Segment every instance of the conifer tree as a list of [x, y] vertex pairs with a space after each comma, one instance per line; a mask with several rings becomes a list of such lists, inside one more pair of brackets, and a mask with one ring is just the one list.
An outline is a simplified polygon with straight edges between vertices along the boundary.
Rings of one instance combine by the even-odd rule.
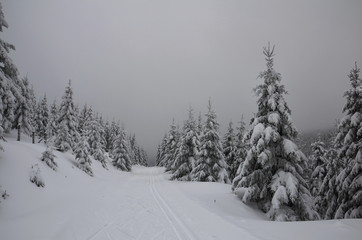
[[165, 156], [167, 141], [167, 134], [165, 133], [159, 148], [160, 148], [159, 155], [157, 162], [157, 166], [164, 167], [164, 162], [163, 160]]
[[175, 159], [173, 167], [174, 171], [171, 179], [175, 180], [174, 179], [186, 181], [191, 181], [191, 172], [194, 167], [198, 155], [199, 149], [199, 141], [196, 127], [196, 123], [194, 119], [192, 107], [191, 109], [190, 107], [189, 112], [188, 120], [184, 124], [183, 131], [180, 138], [178, 147], [175, 153]]
[[325, 146], [324, 142], [323, 142], [319, 140], [311, 144], [312, 154], [310, 158], [311, 162], [311, 167], [312, 171], [311, 178], [311, 192], [313, 196], [317, 196], [319, 192], [319, 190], [324, 179], [326, 174], [326, 166], [327, 162], [326, 157], [327, 151], [324, 146]]
[[234, 131], [233, 124], [230, 120], [229, 125], [227, 132], [224, 137], [223, 146], [223, 152], [225, 157], [226, 165], [227, 163], [227, 168], [229, 175], [229, 179], [234, 179], [239, 164], [235, 164], [237, 163], [237, 156], [236, 137]]
[[223, 151], [220, 138], [218, 131], [219, 124], [216, 120], [216, 115], [211, 106], [211, 102], [209, 99], [208, 112], [206, 115], [206, 119], [205, 123], [203, 127], [203, 131], [200, 140], [200, 151], [198, 159], [196, 160], [195, 167], [192, 171], [192, 181], [198, 181], [221, 182], [228, 183], [229, 181], [228, 174], [226, 169], [227, 167], [226, 163], [224, 159]]
[[234, 173], [234, 178], [230, 180], [232, 180], [232, 190], [236, 189], [235, 188], [239, 183], [241, 179], [241, 173], [243, 166], [243, 164], [247, 154], [247, 145], [245, 139], [245, 124], [242, 117], [240, 123], [239, 121], [240, 125], [237, 129], [236, 140], [236, 161], [230, 166], [230, 171]]
[[[22, 102], [21, 87], [20, 88], [21, 82], [18, 78], [18, 71], [15, 65], [9, 56], [10, 51], [15, 49], [14, 45], [8, 43], [4, 41], [1, 36], [0, 41], [0, 139], [4, 141], [3, 132], [9, 132], [13, 126], [14, 120], [14, 112], [16, 108], [16, 105]], [[2, 33], [4, 28], [8, 28], [8, 24], [5, 19], [1, 3], [0, 4], [0, 32]], [[1, 150], [1, 144], [0, 147]]]
[[16, 108], [15, 111], [15, 115], [13, 127], [14, 129], [18, 129], [18, 136], [17, 140], [20, 141], [21, 132], [22, 132], [30, 136], [33, 131], [33, 127], [31, 123], [32, 112], [31, 99], [29, 82], [27, 78], [28, 77], [26, 77], [22, 79], [20, 87], [21, 87], [21, 91], [22, 97], [18, 103]]
[[37, 125], [36, 120], [37, 122], [37, 103], [35, 95], [35, 92], [33, 86], [30, 89], [30, 110], [31, 108], [30, 115], [30, 125], [32, 126], [32, 130], [31, 134], [32, 138], [32, 143], [35, 144], [35, 138]]
[[93, 176], [93, 172], [91, 168], [91, 160], [89, 156], [89, 146], [87, 138], [88, 137], [82, 136], [79, 140], [75, 146], [74, 152], [76, 161], [77, 161], [77, 167], [87, 173], [88, 175]]
[[103, 130], [98, 121], [93, 115], [93, 111], [90, 107], [87, 111], [87, 118], [86, 116], [85, 121], [83, 124], [82, 134], [87, 137], [89, 146], [90, 147], [89, 152], [90, 155], [94, 157], [94, 159], [100, 162], [104, 168], [107, 168], [104, 153], [102, 147], [102, 143], [103, 139], [101, 138], [101, 134]]
[[175, 155], [177, 147], [178, 142], [178, 138], [179, 134], [176, 126], [174, 120], [170, 126], [170, 129], [168, 134], [167, 136], [167, 140], [165, 146], [164, 153], [163, 157], [161, 161], [161, 166], [164, 166], [166, 169], [166, 171], [170, 171], [173, 170], [173, 164], [175, 160]]
[[337, 175], [341, 172], [342, 166], [342, 162], [339, 160], [337, 152], [335, 149], [331, 148], [326, 152], [325, 156], [326, 162], [325, 166], [326, 172], [325, 176], [319, 188], [318, 194], [315, 199], [315, 206], [322, 219], [334, 219], [335, 212], [337, 211], [338, 205], [338, 194], [336, 185], [337, 183]]
[[55, 100], [51, 105], [49, 114], [48, 123], [46, 127], [46, 131], [47, 141], [50, 139], [54, 140], [54, 138], [57, 134], [58, 130], [58, 122], [57, 122], [59, 117], [58, 114], [58, 110], [57, 105]]
[[336, 144], [339, 150], [338, 157], [343, 161], [344, 168], [338, 176], [337, 181], [338, 188], [337, 189], [339, 194], [338, 201], [339, 206], [335, 214], [335, 218], [362, 218], [362, 157], [362, 81], [359, 75], [360, 70], [355, 63], [355, 67], [350, 72], [349, 77], [351, 88], [345, 92], [344, 96], [346, 97], [347, 101], [343, 109], [345, 115], [341, 120], [338, 127], [338, 133], [336, 139]]
[[113, 151], [112, 150], [113, 159], [112, 164], [117, 168], [123, 171], [130, 171], [131, 169], [131, 160], [129, 154], [129, 150], [127, 142], [125, 130], [122, 128], [119, 133], [114, 142]]
[[76, 113], [74, 109], [73, 96], [73, 92], [70, 79], [69, 82], [65, 90], [60, 107], [59, 113], [59, 117], [57, 122], [58, 124], [58, 132], [55, 138], [54, 146], [59, 150], [62, 151], [74, 150], [73, 149], [79, 138], [78, 127], [78, 122]]
[[270, 219], [280, 221], [309, 220], [318, 218], [317, 212], [313, 209], [312, 202], [312, 197], [308, 189], [306, 181], [303, 177], [303, 169], [305, 169], [306, 158], [294, 143], [293, 140], [297, 135], [297, 131], [293, 124], [290, 116], [291, 112], [284, 98], [286, 91], [283, 85], [280, 84], [281, 79], [281, 75], [274, 70], [274, 49], [269, 46], [262, 51], [266, 57], [266, 61], [267, 69], [259, 74], [259, 78], [264, 79], [264, 82], [256, 87], [255, 91], [259, 98], [257, 102], [258, 106], [258, 110], [252, 122], [252, 128], [248, 135], [251, 149], [248, 152], [240, 174], [241, 179], [235, 188], [235, 192], [237, 193], [244, 203], [256, 203], [259, 208], [266, 212]]
[[49, 120], [49, 112], [46, 95], [45, 94], [43, 98], [41, 101], [38, 105], [36, 113], [36, 131], [39, 138], [39, 142], [43, 141], [46, 142], [48, 138], [47, 133], [47, 128]]

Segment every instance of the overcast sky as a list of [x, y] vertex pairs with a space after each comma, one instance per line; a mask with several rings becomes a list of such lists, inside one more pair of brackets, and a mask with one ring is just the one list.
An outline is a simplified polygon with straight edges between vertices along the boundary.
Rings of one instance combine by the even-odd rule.
[[27, 74], [39, 97], [46, 93], [50, 103], [54, 98], [61, 99], [68, 79], [72, 79], [76, 103], [91, 105], [109, 119], [119, 119], [125, 124], [127, 131], [135, 133], [139, 143], [152, 155], [173, 118], [181, 125], [187, 114], [188, 106], [192, 105], [196, 112], [206, 113], [208, 99], [211, 98], [223, 133], [230, 119], [237, 123], [243, 113], [247, 123], [257, 109], [255, 96], [252, 89], [262, 81], [257, 78], [259, 72], [266, 69], [262, 49], [269, 41], [276, 46], [275, 69], [282, 74], [282, 82], [289, 93], [287, 99], [296, 127], [302, 131], [312, 130], [331, 127], [340, 116], [345, 100], [342, 93], [349, 87], [347, 75], [356, 60], [362, 67], [362, 1], [358, 0], [263, 1], [219, 0], [112, 0], [64, 0], [60, 1], [34, 0], [4, 0], [3, 9], [9, 28], [1, 34], [3, 38], [16, 46], [16, 51], [10, 55], [23, 76]]

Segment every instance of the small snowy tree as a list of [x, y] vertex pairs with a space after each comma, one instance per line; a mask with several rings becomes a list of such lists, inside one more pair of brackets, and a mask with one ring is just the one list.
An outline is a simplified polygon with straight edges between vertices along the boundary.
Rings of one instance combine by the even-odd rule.
[[59, 151], [63, 151], [65, 152], [69, 150], [73, 150], [73, 149], [79, 138], [77, 117], [76, 113], [74, 109], [73, 96], [73, 91], [71, 87], [71, 82], [70, 80], [65, 90], [60, 107], [59, 113], [58, 124], [58, 132], [55, 138], [54, 145]]
[[117, 168], [122, 170], [123, 171], [130, 171], [131, 169], [131, 160], [129, 154], [129, 150], [126, 137], [126, 133], [124, 129], [122, 128], [115, 140], [112, 153], [113, 157], [113, 159], [112, 164]]
[[175, 180], [174, 179], [186, 181], [191, 181], [191, 172], [194, 167], [198, 155], [199, 149], [199, 141], [196, 127], [196, 123], [194, 119], [192, 107], [189, 110], [189, 115], [188, 119], [185, 123], [183, 129], [179, 142], [179, 145], [175, 153], [175, 159], [173, 167], [174, 171], [171, 179]]
[[236, 137], [234, 131], [233, 124], [230, 120], [229, 125], [227, 132], [224, 137], [223, 146], [223, 151], [225, 158], [229, 175], [229, 179], [234, 179], [237, 169], [238, 165], [236, 165], [237, 161], [237, 156]]
[[348, 76], [351, 84], [351, 88], [345, 92], [344, 96], [348, 99], [342, 111], [346, 114], [341, 120], [338, 129], [338, 133], [336, 139], [336, 144], [339, 150], [338, 155], [343, 162], [344, 168], [339, 175], [337, 179], [338, 190], [339, 194], [338, 201], [339, 206], [335, 214], [335, 218], [362, 218], [362, 81], [359, 75], [360, 70], [355, 63], [355, 67], [350, 72]]
[[53, 152], [53, 150], [51, 146], [47, 146], [46, 150], [43, 152], [41, 157], [40, 160], [46, 163], [49, 167], [55, 171], [56, 171], [58, 166], [54, 159], [56, 157]]
[[91, 168], [91, 160], [89, 156], [89, 147], [87, 139], [85, 136], [82, 136], [79, 140], [74, 150], [75, 158], [77, 162], [77, 167], [87, 173], [88, 175], [93, 176], [93, 172]]
[[270, 219], [280, 221], [309, 220], [318, 218], [318, 214], [313, 208], [313, 199], [308, 189], [306, 181], [303, 176], [303, 169], [305, 169], [306, 157], [298, 148], [292, 140], [297, 136], [297, 131], [293, 124], [290, 114], [292, 114], [285, 100], [283, 95], [287, 93], [283, 85], [280, 84], [281, 79], [281, 75], [274, 70], [273, 65], [274, 49], [269, 46], [263, 50], [266, 57], [267, 70], [260, 73], [259, 78], [264, 79], [264, 83], [257, 86], [255, 92], [259, 97], [258, 102], [258, 111], [253, 121], [252, 129], [248, 134], [251, 149], [248, 152], [240, 174], [241, 179], [234, 190], [244, 203], [255, 203], [264, 211], [265, 211]]
[[208, 112], [206, 115], [206, 119], [205, 123], [203, 127], [203, 131], [200, 140], [200, 151], [198, 159], [196, 161], [194, 169], [192, 171], [192, 181], [199, 181], [220, 182], [229, 183], [228, 173], [226, 169], [227, 167], [226, 163], [224, 159], [223, 151], [220, 138], [218, 131], [219, 124], [216, 119], [216, 115], [211, 106], [211, 102], [209, 99]]
[[42, 178], [40, 169], [38, 164], [35, 164], [31, 166], [30, 177], [30, 182], [34, 183], [37, 187], [45, 187], [45, 184], [43, 178]]

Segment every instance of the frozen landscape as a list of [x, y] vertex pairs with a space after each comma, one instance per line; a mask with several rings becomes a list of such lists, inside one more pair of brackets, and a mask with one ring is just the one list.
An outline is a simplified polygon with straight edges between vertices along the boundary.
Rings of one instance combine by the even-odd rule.
[[[108, 163], [109, 170], [105, 170], [97, 160], [92, 163], [94, 178], [75, 167], [74, 155], [55, 152], [59, 170], [55, 172], [38, 159], [46, 148], [41, 144], [31, 144], [29, 139], [25, 142], [16, 142], [14, 136], [9, 136], [3, 146], [7, 150], [0, 156], [0, 182], [10, 195], [9, 200], [2, 200], [0, 207], [0, 227], [1, 239], [11, 240], [16, 239], [146, 239], [256, 239], [282, 240], [297, 239], [359, 239], [362, 234], [362, 219], [354, 219], [300, 222], [273, 222], [268, 220], [264, 213], [243, 204], [231, 191], [231, 185], [218, 183], [185, 182], [169, 181], [169, 175], [164, 173], [164, 168], [133, 166], [132, 172], [121, 172]], [[45, 184], [45, 188], [38, 188], [28, 180], [31, 165], [38, 163]]]

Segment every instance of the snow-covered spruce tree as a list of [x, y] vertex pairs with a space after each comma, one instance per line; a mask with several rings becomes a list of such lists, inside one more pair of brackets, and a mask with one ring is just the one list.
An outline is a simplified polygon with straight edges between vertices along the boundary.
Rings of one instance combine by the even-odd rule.
[[38, 164], [35, 164], [31, 166], [30, 177], [30, 182], [34, 183], [37, 187], [45, 187], [45, 184], [43, 178], [42, 178], [40, 169]]
[[325, 164], [326, 173], [324, 178], [319, 188], [319, 191], [315, 199], [315, 207], [322, 219], [333, 219], [336, 211], [338, 207], [338, 194], [336, 185], [337, 183], [336, 179], [342, 168], [342, 162], [338, 157], [337, 151], [332, 148], [327, 151], [325, 155], [326, 165]]
[[90, 147], [89, 152], [89, 154], [93, 156], [95, 160], [101, 162], [102, 166], [107, 169], [107, 165], [105, 159], [104, 153], [102, 148], [103, 144], [102, 143], [103, 139], [101, 138], [101, 134], [103, 130], [98, 121], [93, 116], [92, 110], [90, 107], [88, 110], [88, 116], [86, 120], [83, 124], [83, 127], [82, 134], [87, 137], [89, 146]]
[[[13, 126], [14, 118], [14, 112], [17, 104], [22, 101], [22, 97], [21, 93], [20, 82], [18, 78], [18, 71], [16, 67], [9, 56], [10, 51], [15, 49], [14, 45], [8, 43], [4, 41], [1, 36], [0, 41], [0, 139], [4, 140], [3, 132], [9, 132]], [[8, 28], [8, 25], [5, 19], [1, 3], [0, 4], [0, 32], [2, 33], [4, 28]]]
[[236, 140], [236, 160], [230, 167], [229, 165], [230, 171], [234, 172], [234, 178], [230, 180], [232, 180], [232, 190], [236, 189], [235, 188], [239, 183], [241, 179], [241, 173], [243, 166], [243, 164], [247, 154], [248, 145], [246, 144], [247, 140], [245, 138], [245, 124], [243, 120], [243, 115], [241, 118], [240, 125], [237, 129]]
[[40, 160], [46, 163], [49, 167], [55, 171], [56, 171], [58, 166], [54, 159], [56, 156], [54, 155], [52, 147], [48, 145], [45, 151], [43, 152], [41, 157]]
[[33, 127], [31, 124], [32, 111], [31, 100], [29, 81], [28, 81], [27, 77], [26, 77], [22, 79], [20, 87], [21, 87], [21, 91], [22, 97], [15, 110], [14, 120], [13, 127], [14, 129], [18, 129], [18, 135], [17, 140], [20, 141], [21, 139], [21, 132], [22, 132], [30, 136], [33, 131]]
[[223, 151], [227, 165], [227, 169], [229, 174], [229, 179], [234, 179], [236, 174], [237, 168], [239, 166], [236, 166], [237, 160], [237, 152], [236, 141], [236, 137], [234, 131], [233, 124], [230, 120], [229, 125], [227, 132], [224, 137], [223, 144]]
[[191, 181], [191, 172], [194, 167], [198, 155], [199, 149], [199, 145], [200, 145], [199, 141], [196, 127], [196, 123], [194, 119], [193, 112], [192, 108], [189, 109], [188, 120], [184, 124], [183, 130], [179, 141], [179, 145], [176, 150], [175, 155], [175, 159], [173, 167], [173, 174], [171, 178], [172, 180]]
[[32, 131], [31, 135], [32, 139], [32, 143], [35, 144], [36, 131], [37, 125], [36, 123], [37, 119], [37, 103], [35, 95], [35, 92], [33, 86], [31, 86], [30, 91], [30, 110], [31, 108], [30, 115], [30, 124], [32, 127]]
[[88, 175], [93, 176], [93, 172], [91, 168], [91, 160], [89, 156], [89, 146], [87, 138], [88, 137], [82, 136], [79, 140], [74, 149], [75, 158], [77, 162], [77, 167], [87, 173]]
[[284, 221], [307, 220], [318, 219], [318, 214], [313, 208], [312, 203], [313, 199], [308, 189], [306, 181], [303, 177], [303, 170], [305, 167], [306, 158], [304, 155], [292, 141], [297, 135], [297, 131], [293, 124], [290, 116], [291, 112], [284, 98], [286, 91], [283, 85], [280, 84], [281, 79], [281, 75], [274, 70], [273, 65], [274, 49], [269, 46], [262, 51], [266, 57], [266, 61], [267, 69], [260, 73], [259, 77], [265, 81], [254, 89], [259, 98], [258, 102], [258, 110], [252, 122], [252, 130], [249, 132], [251, 149], [249, 150], [241, 171], [241, 180], [235, 188], [236, 194], [241, 198], [244, 203], [256, 203], [268, 216], [272, 220]]
[[203, 127], [203, 131], [201, 135], [200, 144], [200, 152], [197, 160], [191, 174], [192, 176], [192, 181], [200, 181], [219, 182], [230, 183], [228, 176], [227, 170], [227, 165], [224, 159], [224, 156], [220, 138], [218, 131], [219, 125], [216, 119], [216, 114], [212, 109], [211, 102], [209, 99], [208, 109], [208, 113], [204, 116], [206, 116], [206, 120]]
[[160, 145], [160, 149], [159, 156], [157, 162], [157, 166], [164, 167], [164, 161], [163, 161], [165, 156], [167, 143], [167, 134], [165, 133], [161, 143]]
[[46, 142], [48, 138], [47, 133], [47, 128], [49, 120], [49, 112], [46, 95], [45, 94], [43, 98], [40, 102], [37, 107], [36, 116], [36, 131], [38, 138], [39, 136], [39, 141], [37, 142], [42, 142], [40, 141]]
[[78, 118], [78, 130], [79, 134], [84, 135], [85, 127], [88, 122], [94, 120], [93, 112], [92, 108], [87, 106], [87, 104], [86, 103], [80, 112]]
[[123, 171], [130, 171], [131, 169], [131, 160], [129, 154], [129, 150], [128, 146], [126, 133], [124, 129], [122, 128], [120, 132], [116, 137], [114, 143], [112, 154], [113, 158], [112, 164], [117, 168]]
[[65, 90], [60, 107], [59, 113], [57, 134], [55, 138], [54, 145], [57, 150], [65, 152], [69, 150], [73, 150], [78, 139], [79, 139], [79, 135], [77, 127], [78, 127], [78, 121], [76, 113], [74, 109], [73, 96], [73, 91], [71, 87], [71, 82], [70, 80]]
[[138, 150], [140, 158], [140, 165], [145, 166], [147, 167], [148, 165], [147, 159], [147, 155], [145, 150], [141, 148], [138, 148]]
[[344, 168], [339, 175], [337, 179], [338, 190], [339, 194], [338, 201], [339, 206], [335, 214], [335, 218], [362, 218], [362, 136], [362, 81], [359, 75], [360, 70], [355, 63], [355, 67], [350, 72], [348, 76], [351, 84], [351, 88], [345, 92], [344, 96], [348, 99], [343, 109], [345, 115], [341, 120], [338, 127], [338, 133], [336, 139], [336, 144], [339, 150], [338, 155], [343, 162]]
[[163, 157], [161, 161], [161, 166], [164, 166], [166, 169], [166, 171], [172, 171], [173, 169], [173, 164], [175, 160], [175, 156], [177, 148], [179, 134], [176, 126], [174, 120], [170, 126], [170, 129], [168, 134]]
[[50, 139], [52, 139], [53, 140], [57, 134], [58, 130], [58, 124], [57, 122], [59, 117], [58, 114], [58, 110], [57, 105], [55, 100], [51, 105], [50, 107], [50, 111], [48, 121], [48, 123], [46, 127], [46, 131], [47, 141]]
[[319, 140], [311, 144], [312, 154], [310, 158], [311, 165], [310, 166], [312, 171], [311, 175], [310, 190], [312, 194], [314, 197], [318, 195], [319, 191], [319, 190], [324, 179], [326, 174], [326, 166], [327, 162], [326, 157], [327, 151], [324, 146], [325, 146], [324, 142], [323, 142]]

